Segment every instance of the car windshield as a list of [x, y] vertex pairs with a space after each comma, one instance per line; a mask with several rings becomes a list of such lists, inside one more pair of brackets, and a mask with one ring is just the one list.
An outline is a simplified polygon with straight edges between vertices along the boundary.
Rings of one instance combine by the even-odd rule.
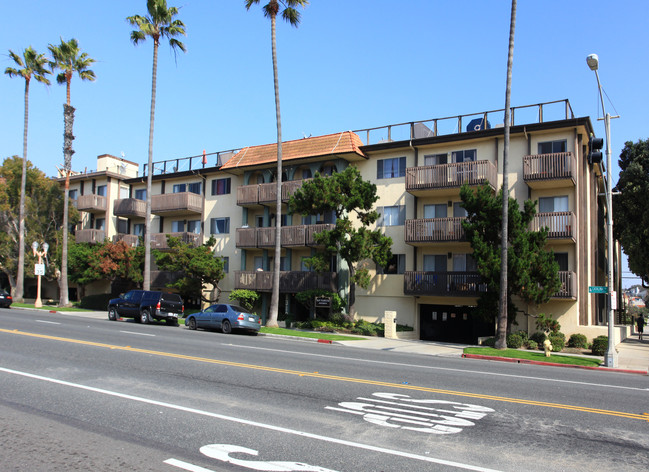
[[232, 305], [231, 308], [235, 311], [237, 312], [250, 313], [249, 310], [246, 309], [242, 307], [234, 305]]

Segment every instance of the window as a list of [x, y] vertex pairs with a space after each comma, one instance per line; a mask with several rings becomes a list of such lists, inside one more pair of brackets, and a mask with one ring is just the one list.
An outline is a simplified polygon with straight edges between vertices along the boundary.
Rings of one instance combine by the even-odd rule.
[[257, 271], [263, 271], [264, 266], [263, 263], [263, 257], [261, 256], [255, 256], [254, 259], [254, 269]]
[[456, 151], [452, 152], [452, 162], [456, 163], [469, 162], [476, 161], [477, 152], [474, 148], [473, 150], [468, 150]]
[[105, 230], [105, 218], [97, 218], [95, 221], [95, 229], [101, 230]]
[[405, 274], [405, 265], [406, 259], [405, 254], [394, 254], [388, 263], [385, 267], [377, 266], [377, 274]]
[[105, 185], [101, 185], [96, 187], [96, 195], [105, 197], [107, 193], [107, 186]]
[[316, 217], [316, 224], [335, 224], [336, 222], [336, 214], [334, 210], [332, 210], [324, 214], [318, 214]]
[[78, 189], [70, 189], [69, 192], [69, 197], [71, 200], [76, 201], [78, 198]]
[[283, 214], [281, 214], [281, 226], [289, 226], [289, 215]]
[[194, 182], [196, 183], [192, 183], [188, 184], [188, 191], [192, 193], [194, 193], [200, 195], [202, 194], [202, 182]]
[[212, 218], [210, 222], [210, 230], [211, 234], [228, 234], [230, 227], [230, 217], [222, 217], [220, 218]]
[[405, 177], [406, 161], [406, 157], [401, 157], [399, 158], [395, 158], [379, 160], [377, 162], [377, 179], [385, 179], [390, 178]]
[[133, 225], [133, 234], [137, 236], [144, 236], [144, 234], [145, 224], [141, 223], [139, 223]]
[[308, 179], [312, 177], [312, 174], [310, 169], [307, 168], [302, 170], [302, 179]]
[[258, 216], [260, 215], [256, 216], [255, 217], [255, 224], [257, 228], [265, 227], [264, 226], [264, 220], [263, 216]]
[[397, 226], [405, 224], [405, 206], [401, 205], [393, 206], [378, 207], [378, 211], [380, 216], [377, 225], [380, 226]]
[[475, 260], [471, 254], [453, 254], [453, 271], [458, 272], [473, 272], [477, 271], [477, 265]]
[[538, 142], [538, 154], [548, 154], [555, 153], [566, 152], [567, 148], [567, 140], [555, 140], [557, 141]]
[[129, 188], [127, 187], [120, 186], [119, 191], [119, 198], [121, 199], [125, 199], [129, 197]]
[[554, 257], [555, 261], [559, 264], [559, 271], [568, 271], [568, 253], [554, 253]]
[[280, 271], [290, 271], [291, 269], [290, 265], [290, 261], [288, 257], [284, 256], [282, 257], [280, 257]]
[[120, 234], [128, 234], [128, 220], [119, 218], [117, 220], [117, 232]]
[[466, 209], [461, 206], [463, 202], [454, 202], [453, 205], [453, 216], [456, 217], [467, 217], [468, 215]]
[[424, 155], [424, 165], [428, 166], [429, 165], [436, 165], [447, 164], [448, 157], [447, 153], [444, 153], [440, 154]]
[[231, 178], [224, 178], [222, 179], [218, 179], [212, 180], [211, 195], [222, 195], [231, 193]]
[[222, 256], [223, 266], [223, 270], [225, 274], [229, 273], [229, 257], [225, 256]]
[[200, 234], [201, 232], [201, 221], [199, 220], [192, 220], [187, 222], [187, 230], [189, 233]]
[[178, 221], [172, 221], [172, 232], [184, 232], [185, 230], [185, 223], [182, 219]]
[[310, 259], [310, 257], [302, 257], [300, 263], [300, 270], [303, 271], [311, 271], [310, 267], [307, 265], [307, 261], [311, 260]]
[[336, 172], [336, 168], [331, 164], [326, 164], [321, 168], [320, 173], [323, 176], [329, 176], [333, 175], [334, 172]]
[[569, 211], [568, 204], [568, 196], [558, 196], [554, 197], [539, 197], [539, 213], [558, 212], [562, 212]]
[[135, 192], [135, 198], [139, 200], [146, 200], [146, 189], [136, 189]]
[[429, 204], [424, 206], [424, 218], [443, 218], [447, 217], [447, 204]]
[[445, 255], [423, 255], [423, 270], [426, 272], [447, 272], [447, 259]]
[[173, 187], [173, 193], [179, 193], [186, 192], [186, 184], [174, 184]]

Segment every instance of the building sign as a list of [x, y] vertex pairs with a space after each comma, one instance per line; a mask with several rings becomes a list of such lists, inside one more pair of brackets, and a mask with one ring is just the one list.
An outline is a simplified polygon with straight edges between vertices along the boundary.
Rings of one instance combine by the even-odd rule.
[[591, 293], [608, 293], [608, 287], [604, 286], [589, 286], [588, 288], [588, 292]]
[[331, 297], [315, 297], [315, 307], [318, 308], [331, 308]]

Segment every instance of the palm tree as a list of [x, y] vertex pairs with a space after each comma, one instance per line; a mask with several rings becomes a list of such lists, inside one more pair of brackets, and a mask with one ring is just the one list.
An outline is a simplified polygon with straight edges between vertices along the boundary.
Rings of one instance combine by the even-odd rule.
[[30, 45], [24, 50], [23, 58], [9, 49], [9, 55], [18, 68], [7, 67], [4, 72], [11, 77], [21, 77], [25, 80], [24, 103], [24, 118], [23, 153], [20, 200], [19, 217], [19, 252], [17, 272], [17, 277], [14, 294], [15, 299], [22, 302], [24, 293], [24, 270], [25, 248], [24, 242], [25, 224], [25, 202], [27, 150], [28, 122], [29, 84], [32, 78], [41, 83], [49, 85], [51, 81], [45, 76], [50, 73], [45, 67], [48, 63], [47, 58], [42, 54], [37, 53]]
[[50, 63], [52, 70], [58, 69], [62, 71], [56, 76], [57, 83], [66, 85], [66, 102], [64, 106], [64, 168], [66, 175], [64, 194], [64, 203], [61, 266], [61, 274], [59, 282], [60, 295], [59, 306], [69, 306], [68, 291], [68, 273], [67, 269], [68, 255], [68, 245], [69, 193], [69, 185], [71, 169], [72, 147], [72, 141], [74, 137], [72, 133], [75, 109], [70, 104], [70, 97], [71, 81], [74, 74], [78, 75], [81, 80], [94, 81], [96, 77], [94, 72], [89, 68], [95, 61], [86, 52], [81, 53], [77, 40], [73, 38], [66, 42], [61, 38], [61, 43], [57, 46], [50, 44], [48, 47], [53, 59]]
[[[276, 18], [281, 9], [282, 18], [296, 28], [300, 21], [300, 12], [295, 8], [299, 6], [304, 7], [308, 4], [308, 0], [271, 0], [262, 7], [264, 16], [271, 19], [271, 32], [272, 54], [277, 129], [277, 164], [276, 181], [277, 185], [275, 230], [275, 247], [272, 294], [269, 315], [265, 326], [278, 327], [277, 321], [279, 302], [279, 287], [281, 252], [281, 214], [282, 156], [281, 119], [280, 108], [276, 43]], [[259, 0], [244, 0], [246, 9], [250, 9], [252, 5], [259, 4]]]
[[173, 18], [178, 14], [178, 8], [174, 7], [167, 8], [167, 0], [147, 0], [147, 7], [148, 15], [144, 16], [136, 15], [127, 17], [127, 21], [138, 29], [131, 32], [131, 41], [136, 45], [150, 36], [153, 40], [153, 60], [150, 119], [147, 178], [146, 203], [145, 232], [144, 238], [145, 252], [143, 287], [146, 291], [150, 289], [151, 275], [151, 230], [151, 196], [153, 165], [153, 142], [156, 94], [158, 49], [161, 38], [168, 38], [169, 44], [174, 51], [178, 48], [182, 51], [186, 51], [184, 44], [175, 37], [181, 35], [185, 36], [185, 25], [181, 20]]
[[495, 346], [498, 349], [506, 349], [507, 345], [506, 343], [508, 312], [507, 292], [508, 262], [508, 224], [509, 192], [508, 163], [510, 139], [510, 102], [515, 28], [517, 0], [512, 0], [510, 24], [509, 43], [507, 69], [504, 126], [503, 176], [503, 190], [501, 242], [501, 260], [500, 293], [499, 309], [497, 327], [497, 334]]

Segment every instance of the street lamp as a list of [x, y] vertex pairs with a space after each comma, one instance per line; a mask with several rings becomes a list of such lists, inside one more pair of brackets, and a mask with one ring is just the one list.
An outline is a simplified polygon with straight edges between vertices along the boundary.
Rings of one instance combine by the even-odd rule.
[[48, 243], [44, 242], [42, 245], [42, 251], [38, 251], [39, 245], [35, 240], [32, 244], [33, 254], [38, 257], [38, 262], [35, 266], [35, 274], [37, 277], [37, 297], [34, 306], [37, 308], [42, 307], [41, 292], [41, 276], [45, 274], [45, 269], [44, 265], [42, 261], [42, 257], [47, 255], [49, 247]]
[[615, 349], [614, 338], [614, 311], [615, 291], [613, 275], [613, 231], [612, 208], [612, 173], [611, 156], [610, 133], [610, 114], [606, 113], [604, 103], [601, 84], [598, 73], [598, 65], [599, 63], [597, 54], [591, 54], [586, 58], [589, 68], [595, 72], [604, 119], [606, 140], [606, 167], [607, 175], [605, 196], [606, 194], [607, 220], [606, 218], [607, 230], [608, 288], [608, 347], [605, 359], [605, 365], [608, 367], [617, 367], [618, 363], [617, 353]]

